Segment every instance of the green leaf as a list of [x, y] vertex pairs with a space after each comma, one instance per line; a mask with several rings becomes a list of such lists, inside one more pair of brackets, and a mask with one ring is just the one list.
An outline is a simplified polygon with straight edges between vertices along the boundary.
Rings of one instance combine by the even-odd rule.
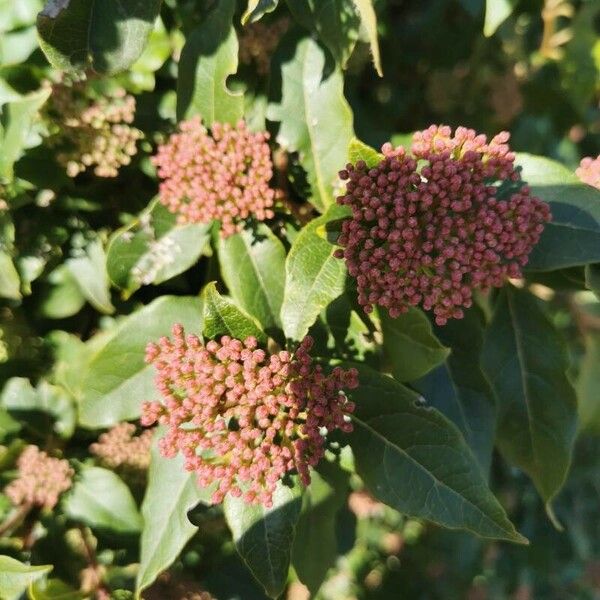
[[12, 417], [8, 411], [3, 408], [0, 408], [0, 442], [3, 442], [6, 437], [21, 430], [21, 424], [17, 420]]
[[600, 297], [600, 264], [590, 264], [585, 266], [585, 283], [586, 287], [594, 292], [599, 299]]
[[206, 285], [202, 295], [204, 306], [204, 337], [213, 338], [224, 334], [242, 340], [251, 335], [262, 341], [266, 341], [265, 335], [256, 321], [229, 299], [219, 294], [213, 281]]
[[325, 579], [328, 571], [334, 564], [338, 554], [336, 531], [336, 513], [346, 504], [349, 488], [349, 475], [336, 465], [322, 461], [318, 471], [311, 471], [311, 482], [303, 494], [302, 510], [297, 526], [292, 552], [292, 563], [301, 582], [305, 584], [314, 596]]
[[170, 335], [173, 324], [181, 323], [187, 332], [199, 334], [202, 329], [202, 303], [200, 298], [163, 296], [123, 320], [114, 333], [112, 338], [94, 355], [83, 373], [81, 387], [83, 395], [80, 405], [79, 421], [82, 426], [90, 428], [108, 427], [124, 420], [139, 418], [142, 402], [158, 399], [159, 395], [154, 386], [154, 368], [144, 362], [146, 344], [158, 340], [161, 336]]
[[581, 363], [579, 375], [577, 382], [578, 411], [581, 430], [597, 434], [600, 433], [600, 396], [598, 390], [600, 390], [600, 334], [595, 332], [586, 337], [586, 352]]
[[242, 17], [241, 21], [243, 25], [258, 21], [265, 14], [274, 11], [277, 7], [279, 0], [248, 0], [247, 7]]
[[83, 466], [76, 479], [74, 486], [64, 501], [65, 514], [73, 520], [85, 523], [94, 529], [107, 530], [122, 533], [132, 533], [139, 532], [142, 528], [142, 519], [130, 490], [120, 477], [110, 470], [98, 467]]
[[282, 99], [280, 104], [271, 104], [268, 109], [267, 118], [281, 123], [277, 137], [278, 143], [286, 150], [299, 153], [302, 166], [306, 169], [312, 190], [311, 202], [321, 213], [334, 202], [334, 186], [338, 180], [338, 172], [347, 161], [349, 144], [353, 134], [353, 119], [352, 112], [343, 94], [343, 78], [338, 68], [324, 74], [326, 58], [322, 48], [311, 38], [306, 37], [298, 40], [293, 57], [282, 63]]
[[219, 240], [218, 250], [222, 276], [234, 300], [244, 309], [258, 320], [265, 329], [280, 326], [280, 311], [284, 292], [286, 251], [282, 243], [267, 226], [261, 224], [251, 231], [246, 229], [239, 233]]
[[[28, 378], [14, 377], [8, 380], [2, 391], [0, 398], [0, 405], [16, 416], [23, 418], [23, 413], [31, 413], [40, 412], [52, 416], [54, 420], [53, 430], [64, 439], [72, 436], [76, 423], [76, 416], [75, 407], [71, 398], [61, 386], [52, 385], [43, 380], [34, 389]], [[49, 425], [45, 420], [40, 426], [44, 435]]]
[[30, 584], [42, 577], [53, 569], [52, 565], [31, 566], [20, 562], [8, 556], [0, 556], [0, 597], [4, 600], [18, 600], [26, 591]]
[[299, 486], [290, 488], [280, 483], [273, 496], [273, 507], [268, 509], [261, 505], [248, 505], [240, 498], [226, 497], [224, 504], [225, 517], [232, 532], [235, 544], [239, 554], [254, 576], [264, 588], [269, 597], [276, 598], [283, 592], [287, 579], [295, 530], [301, 507], [301, 498]]
[[203, 23], [189, 34], [181, 55], [177, 85], [177, 115], [179, 120], [200, 115], [206, 125], [210, 126], [213, 122], [230, 123], [234, 124], [243, 117], [244, 105], [243, 94], [238, 92], [232, 93], [227, 86], [227, 78], [236, 72], [238, 64], [238, 42], [233, 22], [236, 0], [220, 0]]
[[374, 66], [379, 76], [383, 78], [383, 73], [379, 45], [377, 27], [377, 18], [373, 6], [373, 0], [354, 0], [355, 5], [361, 18], [362, 24], [366, 31], [369, 40]]
[[86, 300], [85, 296], [81, 293], [80, 288], [75, 279], [66, 265], [62, 263], [48, 275], [47, 282], [52, 285], [44, 298], [40, 307], [42, 313], [45, 317], [53, 319], [61, 319], [69, 317], [79, 312], [85, 304]]
[[13, 179], [13, 165], [22, 155], [25, 149], [35, 146], [42, 140], [37, 136], [32, 137], [35, 122], [38, 118], [38, 111], [46, 101], [50, 94], [50, 89], [43, 89], [20, 97], [0, 105], [0, 179]]
[[95, 309], [106, 314], [110, 314], [115, 310], [110, 297], [110, 288], [106, 265], [106, 255], [101, 241], [97, 238], [87, 246], [85, 255], [81, 257], [68, 259], [65, 264], [78, 286], [81, 293]]
[[483, 315], [479, 309], [473, 308], [465, 312], [465, 317], [461, 320], [452, 320], [442, 327], [436, 327], [435, 331], [441, 341], [452, 350], [444, 364], [439, 366], [422, 379], [411, 384], [425, 397], [428, 404], [439, 410], [459, 428], [467, 443], [478, 460], [484, 474], [488, 476], [491, 462], [495, 431], [496, 418], [495, 399], [491, 388], [483, 373], [480, 362], [483, 339]]
[[196, 224], [178, 225], [176, 216], [157, 200], [153, 200], [137, 219], [127, 226], [117, 231], [110, 239], [107, 250], [107, 267], [108, 275], [113, 283], [124, 290], [124, 295], [128, 297], [141, 286], [151, 284], [157, 285], [187, 270], [197, 262], [210, 239], [210, 224]]
[[0, 250], [0, 298], [6, 298], [16, 300], [20, 300], [22, 296], [20, 290], [20, 278], [9, 253]]
[[499, 402], [498, 411], [497, 444], [507, 460], [523, 469], [531, 477], [544, 500], [549, 503], [562, 486], [568, 472], [577, 427], [575, 391], [566, 374], [568, 359], [565, 344], [552, 324], [542, 311], [536, 299], [527, 292], [508, 286], [501, 292], [497, 301], [493, 317], [485, 336], [482, 360], [484, 370]]
[[141, 550], [140, 563], [136, 583], [136, 592], [139, 598], [140, 593], [154, 582], [158, 576], [172, 564], [197, 530], [187, 517], [187, 512], [200, 502], [209, 503], [210, 499], [206, 492], [198, 487], [195, 475], [185, 470], [183, 458], [180, 454], [173, 459], [162, 457], [156, 443], [160, 436], [160, 429], [152, 448], [151, 461], [148, 476], [148, 484], [142, 506], [142, 514], [144, 521], [140, 545]]
[[552, 213], [552, 221], [546, 225], [540, 240], [530, 255], [526, 269], [545, 271], [600, 261], [600, 191], [580, 181], [569, 169], [558, 163], [546, 158], [525, 154], [518, 154], [516, 163], [522, 167], [522, 177], [529, 184], [534, 195], [549, 203]]
[[337, 63], [344, 67], [351, 56], [359, 36], [359, 30], [360, 20], [356, 11], [353, 0], [288, 0], [288, 7], [295, 20], [310, 30], [315, 32], [320, 40], [329, 50]]
[[348, 437], [355, 457], [356, 471], [376, 498], [408, 516], [426, 519], [445, 527], [465, 530], [485, 538], [501, 539], [521, 543], [527, 542], [513, 527], [502, 508], [487, 486], [481, 469], [458, 429], [435, 409], [421, 404], [418, 396], [392, 379], [360, 365], [352, 365], [359, 369], [360, 386], [348, 394], [357, 405], [353, 416], [354, 430]]
[[498, 28], [513, 12], [516, 0], [486, 0], [486, 5], [484, 23], [484, 35], [488, 37], [492, 36]]
[[336, 248], [318, 234], [318, 229], [329, 221], [336, 218], [339, 212], [338, 206], [334, 206], [327, 214], [313, 220], [302, 229], [294, 241], [286, 260], [286, 279], [283, 303], [281, 309], [281, 320], [286, 337], [295, 340], [302, 340], [321, 312], [329, 303], [342, 294], [346, 276], [346, 269], [343, 261], [333, 257]]
[[141, 55], [160, 9], [161, 0], [103, 0], [101, 4], [91, 0], [48, 0], [44, 8], [38, 15], [37, 24], [41, 48], [52, 65], [61, 70], [82, 73], [90, 69], [99, 73], [116, 73], [128, 69]]
[[386, 356], [391, 365], [391, 372], [398, 381], [403, 382], [413, 381], [422, 377], [445, 360], [450, 352], [437, 338], [433, 333], [431, 325], [425, 314], [417, 308], [409, 307], [409, 311], [396, 318], [390, 318], [385, 310], [380, 311], [380, 315], [383, 338], [383, 345]]
[[83, 600], [88, 597], [86, 594], [73, 588], [59, 579], [52, 579], [46, 580], [38, 580], [31, 585], [28, 591], [29, 600]]
[[355, 164], [362, 159], [368, 167], [375, 167], [384, 159], [384, 155], [355, 137], [350, 140], [349, 149], [349, 162]]

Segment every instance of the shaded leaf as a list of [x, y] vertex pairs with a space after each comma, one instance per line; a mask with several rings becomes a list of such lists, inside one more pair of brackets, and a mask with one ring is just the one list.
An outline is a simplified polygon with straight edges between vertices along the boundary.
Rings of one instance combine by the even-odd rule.
[[518, 154], [516, 163], [522, 167], [522, 177], [530, 186], [534, 195], [549, 203], [552, 213], [552, 221], [546, 225], [539, 242], [530, 255], [526, 269], [546, 271], [600, 261], [600, 191], [580, 181], [569, 169], [558, 163], [547, 158], [526, 154]]
[[210, 224], [194, 224], [178, 225], [176, 216], [157, 200], [153, 200], [134, 222], [119, 230], [111, 237], [107, 249], [107, 271], [112, 282], [123, 290], [127, 297], [141, 286], [151, 284], [158, 285], [184, 272], [197, 262], [210, 239]]
[[482, 360], [484, 370], [498, 400], [497, 444], [506, 458], [529, 474], [544, 500], [549, 503], [562, 486], [568, 471], [577, 426], [575, 392], [566, 374], [568, 360], [565, 343], [539, 306], [537, 299], [525, 292], [508, 285], [500, 294], [496, 304], [493, 317], [485, 336]]
[[277, 598], [284, 588], [287, 580], [296, 525], [298, 520], [302, 503], [299, 486], [288, 487], [280, 483], [273, 496], [273, 507], [268, 509], [261, 505], [248, 505], [240, 498], [226, 497], [224, 504], [225, 517], [232, 532], [237, 550], [247, 566], [271, 598]]
[[594, 332], [589, 335], [586, 340], [586, 353], [581, 363], [579, 375], [577, 382], [578, 411], [581, 430], [600, 434], [600, 334]]
[[599, 299], [600, 297], [600, 264], [590, 264], [585, 266], [585, 283], [586, 287], [594, 292]]
[[49, 274], [47, 281], [51, 286], [40, 307], [43, 315], [52, 319], [61, 319], [69, 317], [75, 314], [81, 310], [85, 304], [86, 300], [85, 296], [81, 292], [76, 280], [67, 266], [63, 264], [59, 266]]
[[333, 300], [343, 293], [346, 274], [346, 269], [343, 261], [334, 257], [335, 247], [317, 233], [319, 228], [338, 216], [338, 207], [334, 206], [327, 214], [312, 221], [302, 229], [294, 241], [286, 260], [286, 279], [283, 303], [281, 309], [281, 320], [286, 338], [301, 341], [316, 320], [321, 311]]
[[262, 341], [266, 340], [265, 335], [255, 320], [241, 309], [232, 301], [218, 293], [215, 283], [211, 282], [205, 286], [202, 296], [204, 308], [204, 335], [208, 338], [213, 338], [223, 334], [242, 340], [249, 336], [253, 336]]
[[349, 489], [349, 475], [336, 465], [323, 460], [316, 471], [311, 471], [311, 483], [305, 490], [303, 495], [302, 510], [297, 526], [292, 552], [292, 563], [300, 580], [307, 586], [312, 595], [316, 594], [337, 557], [336, 514], [346, 503]]
[[384, 309], [379, 312], [383, 336], [383, 345], [386, 356], [391, 366], [391, 372], [398, 381], [403, 382], [412, 381], [422, 377], [446, 359], [450, 350], [440, 343], [437, 337], [433, 334], [431, 325], [425, 314], [417, 308], [409, 307], [408, 312], [402, 314], [396, 318], [391, 318]]
[[52, 565], [31, 566], [20, 562], [8, 556], [0, 556], [0, 597], [4, 600], [18, 600], [26, 591], [30, 584], [42, 577], [53, 569]]
[[93, 529], [108, 530], [121, 533], [132, 533], [139, 532], [142, 527], [142, 519], [130, 490], [120, 477], [110, 470], [98, 467], [83, 466], [77, 476], [73, 488], [66, 497], [63, 503], [65, 514], [73, 520], [86, 523]]
[[200, 298], [163, 296], [123, 320], [110, 340], [92, 357], [82, 375], [81, 387], [83, 396], [80, 405], [79, 421], [82, 426], [92, 428], [110, 427], [120, 421], [139, 418], [142, 402], [157, 399], [159, 395], [154, 386], [154, 371], [152, 366], [145, 363], [144, 358], [146, 345], [164, 335], [170, 335], [173, 324], [181, 323], [187, 332], [199, 334], [202, 329], [202, 303]]
[[200, 502], [206, 502], [210, 500], [205, 491], [198, 487], [195, 475], [185, 470], [183, 458], [180, 454], [173, 459], [162, 457], [156, 443], [160, 436], [160, 429], [152, 448], [151, 460], [148, 476], [148, 484], [141, 509], [144, 522], [140, 544], [141, 552], [140, 563], [136, 583], [136, 590], [138, 595], [155, 581], [158, 576], [171, 565], [197, 530], [187, 517], [187, 512]]
[[360, 386], [348, 394], [357, 405], [353, 417], [354, 431], [348, 436], [355, 458], [356, 470], [370, 491], [376, 498], [408, 516], [426, 519], [448, 528], [465, 530], [485, 538], [501, 539], [519, 543], [527, 541], [515, 531], [504, 511], [487, 486], [480, 467], [458, 429], [434, 408], [420, 404], [418, 396], [392, 379], [360, 365], [352, 365], [359, 369]]
[[239, 233], [219, 240], [218, 249], [222, 276], [234, 300], [244, 309], [258, 320], [265, 329], [280, 326], [280, 312], [284, 290], [286, 253], [282, 243], [267, 226], [260, 224], [254, 232], [246, 229]]
[[38, 15], [37, 24], [41, 47], [49, 61], [55, 67], [64, 71], [84, 72], [90, 69], [100, 73], [116, 73], [125, 70], [133, 64], [142, 53], [152, 29], [160, 8], [161, 0], [105, 0], [101, 3], [88, 0], [48, 0], [44, 8]]
[[475, 307], [465, 312], [465, 317], [460, 320], [452, 320], [442, 327], [435, 327], [435, 332], [451, 351], [444, 364], [431, 371], [428, 375], [412, 384], [425, 398], [428, 404], [438, 409], [459, 428], [469, 446], [478, 460], [484, 474], [488, 476], [491, 462], [495, 431], [496, 410], [493, 392], [483, 372], [480, 363], [483, 342], [484, 324], [482, 313]]
[[208, 127], [214, 122], [234, 124], [243, 117], [244, 103], [243, 94], [238, 92], [232, 93], [227, 86], [227, 78], [236, 72], [238, 64], [238, 42], [233, 22], [236, 0], [220, 0], [208, 16], [188, 37], [182, 52], [179, 67], [179, 75], [177, 81], [177, 115], [179, 120], [199, 115]]
[[334, 186], [338, 180], [338, 172], [347, 161], [349, 143], [353, 135], [353, 119], [352, 112], [343, 94], [343, 77], [338, 69], [325, 73], [325, 55], [321, 47], [313, 39], [305, 37], [298, 41], [293, 57], [281, 65], [282, 75], [282, 99], [280, 104], [270, 104], [267, 115], [268, 119], [281, 122], [276, 141], [286, 150], [299, 153], [302, 166], [306, 169], [312, 192], [311, 203], [322, 213], [334, 200]]

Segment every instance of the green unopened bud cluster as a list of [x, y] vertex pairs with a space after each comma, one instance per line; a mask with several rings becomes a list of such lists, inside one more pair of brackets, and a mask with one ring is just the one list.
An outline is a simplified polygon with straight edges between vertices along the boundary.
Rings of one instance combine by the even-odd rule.
[[108, 178], [116, 177], [120, 168], [130, 163], [132, 158], [137, 152], [137, 141], [143, 137], [142, 132], [131, 125], [134, 119], [136, 106], [135, 98], [129, 95], [122, 89], [115, 90], [106, 95], [94, 98], [82, 83], [70, 85], [62, 83], [52, 85], [52, 92], [46, 113], [55, 129], [49, 143], [57, 150], [56, 160], [66, 169], [68, 176], [74, 177], [90, 168], [96, 176]]

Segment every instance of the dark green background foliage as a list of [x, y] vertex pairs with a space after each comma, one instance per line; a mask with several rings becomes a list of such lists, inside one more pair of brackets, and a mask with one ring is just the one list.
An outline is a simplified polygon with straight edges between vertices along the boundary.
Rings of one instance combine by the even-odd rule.
[[[98, 597], [182, 599], [204, 589], [220, 600], [280, 599], [596, 599], [600, 591], [600, 193], [573, 174], [581, 158], [600, 154], [600, 2], [596, 0], [133, 0], [0, 0], [0, 561], [0, 598], [71, 599], [94, 596], [80, 591], [82, 570], [99, 572]], [[410, 144], [410, 134], [433, 123], [468, 126], [490, 135], [507, 128], [523, 178], [551, 208], [553, 216], [521, 279], [477, 300], [464, 319], [439, 327], [416, 307], [397, 319], [362, 312], [343, 262], [333, 256], [339, 222], [347, 213], [335, 204], [337, 172], [350, 160], [376, 161], [382, 143]], [[250, 507], [232, 497], [216, 508], [178, 459], [167, 460], [153, 447], [149, 472], [142, 483], [103, 467], [88, 449], [101, 432], [122, 421], [137, 422], [143, 401], [157, 399], [152, 368], [144, 363], [144, 345], [168, 333], [175, 321], [203, 337], [256, 335], [263, 344], [293, 345], [310, 332], [320, 361], [358, 367], [361, 386], [349, 394], [356, 404], [351, 435], [337, 435], [306, 490], [292, 476], [278, 485], [273, 508]], [[206, 124], [246, 119], [251, 130], [269, 130], [277, 168], [273, 182], [286, 197], [273, 219], [221, 240], [214, 224], [181, 225], [156, 199], [158, 181], [150, 157], [181, 120], [200, 114]], [[135, 126], [144, 133], [135, 158], [111, 180], [85, 173], [69, 179], [49, 140], [63, 124], [47, 110], [51, 79], [82, 81], [97, 98], [121, 88], [137, 99]], [[15, 476], [16, 458], [27, 443], [69, 460], [76, 473], [74, 485], [53, 511], [34, 511], [11, 527], [16, 511], [2, 490]], [[288, 28], [270, 54], [247, 63], [239, 52], [250, 33]], [[169, 262], [156, 263], [157, 244], [178, 250]]]

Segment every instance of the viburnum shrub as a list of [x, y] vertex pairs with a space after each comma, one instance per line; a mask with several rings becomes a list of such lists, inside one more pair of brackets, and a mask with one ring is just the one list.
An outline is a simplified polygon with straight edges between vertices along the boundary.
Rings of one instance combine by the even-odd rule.
[[0, 599], [86, 598], [99, 600], [294, 599], [595, 598], [600, 538], [597, 476], [600, 457], [600, 66], [597, 43], [600, 8], [593, 0], [396, 2], [392, 0], [163, 0], [108, 2], [19, 0], [0, 7]]

